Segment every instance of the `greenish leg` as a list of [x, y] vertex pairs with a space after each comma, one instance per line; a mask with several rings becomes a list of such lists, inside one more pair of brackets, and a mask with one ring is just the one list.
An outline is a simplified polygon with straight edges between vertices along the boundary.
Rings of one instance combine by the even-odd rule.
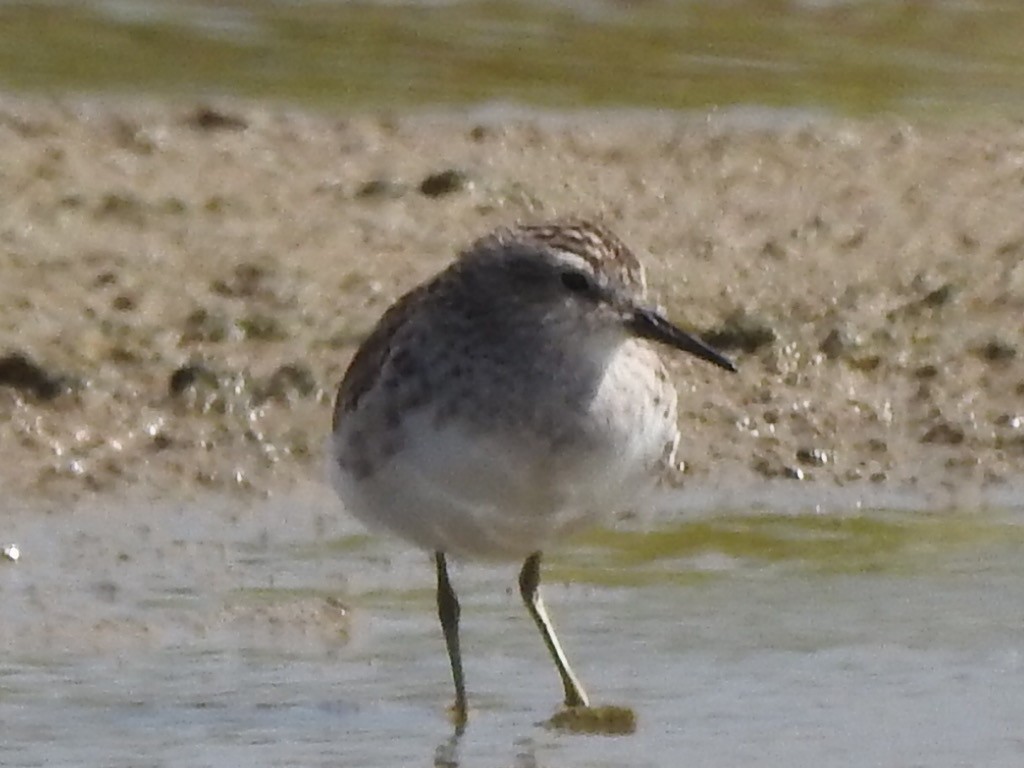
[[589, 706], [588, 698], [581, 684], [573, 672], [559, 643], [553, 627], [545, 609], [539, 590], [541, 553], [537, 552], [528, 557], [524, 564], [519, 577], [520, 592], [530, 614], [541, 633], [543, 639], [556, 665], [563, 684], [565, 695], [565, 703], [566, 707]]
[[461, 658], [458, 628], [460, 609], [458, 600], [449, 580], [444, 553], [436, 551], [435, 558], [437, 577], [437, 603], [439, 616], [451, 665], [456, 695], [451, 711], [456, 726], [465, 725], [467, 718], [467, 706]]

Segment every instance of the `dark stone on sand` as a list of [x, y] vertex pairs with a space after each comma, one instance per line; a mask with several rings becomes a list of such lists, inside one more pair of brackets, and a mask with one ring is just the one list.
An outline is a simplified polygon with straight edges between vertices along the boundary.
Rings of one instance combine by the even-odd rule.
[[213, 371], [204, 365], [200, 364], [188, 364], [178, 368], [173, 372], [168, 381], [168, 392], [172, 397], [176, 397], [188, 390], [200, 388], [215, 389], [219, 387], [219, 379]]
[[200, 106], [185, 120], [186, 124], [195, 129], [205, 131], [226, 130], [239, 131], [248, 128], [248, 123], [244, 118], [205, 106]]
[[965, 434], [962, 428], [944, 421], [934, 425], [928, 429], [921, 439], [922, 443], [945, 445], [958, 445], [964, 442]]
[[782, 474], [784, 478], [802, 481], [807, 477], [803, 469], [797, 467], [787, 466], [783, 468]]
[[111, 304], [111, 308], [119, 312], [128, 312], [133, 311], [136, 307], [136, 302], [134, 298], [127, 294], [121, 294], [113, 298]]
[[954, 288], [951, 284], [947, 283], [940, 287], [930, 292], [923, 298], [921, 303], [925, 306], [934, 308], [944, 306], [953, 298], [954, 292]]
[[829, 464], [829, 455], [827, 451], [819, 448], [802, 448], [797, 450], [796, 455], [797, 461], [804, 465], [819, 467]]
[[434, 198], [439, 197], [460, 191], [466, 187], [469, 179], [465, 173], [456, 169], [450, 169], [429, 175], [420, 183], [419, 190], [424, 196]]
[[0, 357], [0, 386], [10, 387], [20, 392], [29, 394], [41, 400], [51, 400], [67, 390], [70, 385], [65, 377], [49, 373], [25, 354], [18, 352]]
[[979, 357], [989, 362], [998, 363], [1010, 361], [1016, 357], [1017, 351], [1013, 345], [1000, 339], [991, 339], [976, 350]]

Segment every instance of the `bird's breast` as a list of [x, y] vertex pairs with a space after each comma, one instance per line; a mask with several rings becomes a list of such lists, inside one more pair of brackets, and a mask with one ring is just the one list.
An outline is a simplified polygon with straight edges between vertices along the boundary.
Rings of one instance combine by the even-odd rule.
[[676, 396], [655, 353], [640, 342], [628, 342], [607, 359], [599, 374], [588, 381], [577, 376], [551, 375], [525, 395], [521, 390], [530, 380], [488, 382], [486, 375], [468, 376], [476, 388], [448, 388], [448, 396], [431, 398], [394, 414], [368, 400], [366, 409], [343, 418], [334, 437], [335, 484], [351, 511], [366, 522], [379, 524], [428, 548], [485, 555], [519, 555], [540, 549], [554, 539], [640, 502], [639, 496], [652, 487], [665, 460], [670, 458], [676, 444]]

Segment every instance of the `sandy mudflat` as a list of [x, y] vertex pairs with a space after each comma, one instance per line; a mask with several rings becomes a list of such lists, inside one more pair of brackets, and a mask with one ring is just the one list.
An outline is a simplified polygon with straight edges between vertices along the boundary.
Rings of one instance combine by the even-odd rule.
[[808, 483], [981, 490], [1021, 480], [1024, 463], [1024, 123], [918, 125], [891, 119], [759, 127], [733, 119], [584, 115], [558, 119], [538, 117], [327, 115], [262, 105], [30, 100], [0, 97], [0, 480], [7, 494], [55, 499], [145, 487], [164, 494], [203, 490], [272, 493], [319, 474], [333, 391], [355, 346], [391, 300], [448, 261], [456, 248], [499, 224], [577, 214], [600, 216], [645, 258], [652, 287], [675, 316], [735, 355], [742, 371], [735, 377], [679, 357], [673, 364], [681, 392], [686, 474], [695, 485], [716, 477], [753, 485], [766, 476]]

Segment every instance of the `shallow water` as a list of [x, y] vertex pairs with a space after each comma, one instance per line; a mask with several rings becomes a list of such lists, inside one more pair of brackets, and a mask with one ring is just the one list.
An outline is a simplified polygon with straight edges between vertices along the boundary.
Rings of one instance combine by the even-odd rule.
[[490, 103], [543, 106], [558, 109], [601, 106], [708, 110], [736, 105], [856, 114], [884, 111], [945, 116], [1008, 111], [1018, 115], [1024, 92], [1024, 4], [1005, 0], [895, 2], [888, 0], [650, 0], [646, 2], [493, 0], [381, 2], [234, 0], [39, 0], [0, 3], [0, 81], [2, 87], [47, 92], [230, 94], [331, 106], [385, 109]]
[[557, 678], [513, 588], [515, 567], [459, 566], [453, 574], [463, 602], [464, 653], [473, 711], [466, 734], [454, 741], [443, 711], [451, 696], [449, 673], [434, 612], [429, 558], [358, 530], [319, 490], [246, 507], [235, 501], [200, 499], [185, 503], [129, 501], [116, 510], [97, 505], [61, 511], [9, 508], [2, 537], [21, 546], [22, 561], [1, 565], [0, 739], [4, 765], [518, 765], [654, 766], [667, 764], [788, 766], [925, 765], [1019, 765], [1024, 757], [1024, 637], [1021, 596], [1024, 586], [1024, 535], [1019, 508], [939, 512], [867, 510], [845, 498], [846, 507], [800, 511], [797, 503], [685, 511], [592, 534], [554, 554], [546, 571], [548, 603], [568, 651], [596, 703], [630, 704], [638, 713], [638, 733], [623, 737], [569, 735], [541, 726], [559, 704]]

